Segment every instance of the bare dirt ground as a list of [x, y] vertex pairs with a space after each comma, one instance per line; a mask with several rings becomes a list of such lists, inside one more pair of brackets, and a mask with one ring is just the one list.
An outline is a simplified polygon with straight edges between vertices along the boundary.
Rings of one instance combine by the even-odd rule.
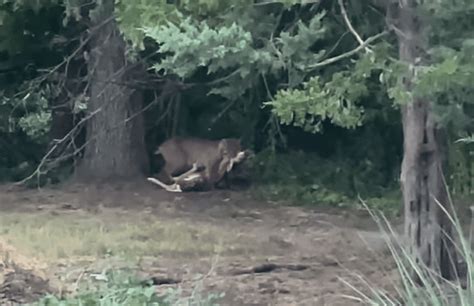
[[[177, 194], [167, 193], [145, 183], [109, 186], [65, 186], [53, 189], [20, 189], [10, 186], [0, 186], [0, 303], [29, 302], [48, 292], [59, 294], [73, 293], [81, 282], [107, 269], [131, 269], [142, 279], [155, 279], [158, 291], [163, 292], [169, 288], [182, 288], [183, 292], [191, 292], [198, 282], [205, 292], [225, 293], [219, 304], [225, 305], [363, 305], [346, 297], [355, 293], [341, 278], [363, 291], [368, 292], [361, 275], [372, 285], [391, 290], [395, 277], [395, 268], [378, 230], [366, 213], [350, 211], [292, 207], [253, 200], [249, 193], [225, 191]], [[171, 277], [177, 284], [166, 284]]]

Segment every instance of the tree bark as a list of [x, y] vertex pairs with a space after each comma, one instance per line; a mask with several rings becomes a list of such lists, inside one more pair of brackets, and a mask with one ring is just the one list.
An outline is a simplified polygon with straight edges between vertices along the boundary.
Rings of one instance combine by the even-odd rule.
[[125, 54], [125, 42], [113, 17], [115, 0], [103, 0], [101, 5], [96, 10], [91, 31], [91, 52], [88, 67], [90, 78], [90, 100], [88, 106], [88, 111], [91, 116], [87, 125], [87, 144], [82, 162], [77, 171], [78, 179], [98, 179], [102, 180], [119, 179], [128, 179], [143, 176], [148, 169], [148, 163], [145, 146], [143, 117], [140, 113], [142, 106], [142, 94], [126, 86], [127, 82], [127, 60]]
[[[443, 278], [453, 280], [456, 276], [456, 258], [452, 241], [452, 225], [439, 205], [442, 205], [449, 213], [448, 193], [443, 177], [443, 156], [444, 152], [440, 138], [442, 129], [436, 122], [431, 109], [431, 101], [416, 96], [412, 86], [417, 66], [422, 60], [425, 43], [422, 34], [422, 25], [416, 11], [416, 0], [399, 0], [397, 5], [399, 50], [399, 59], [412, 67], [409, 75], [405, 76], [404, 83], [406, 89], [413, 99], [402, 106], [402, 118], [404, 138], [404, 155], [401, 173], [401, 186], [404, 204], [405, 232], [410, 255], [415, 256], [417, 263], [422, 263], [432, 271], [440, 274]], [[414, 280], [420, 283], [418, 276], [412, 271]]]

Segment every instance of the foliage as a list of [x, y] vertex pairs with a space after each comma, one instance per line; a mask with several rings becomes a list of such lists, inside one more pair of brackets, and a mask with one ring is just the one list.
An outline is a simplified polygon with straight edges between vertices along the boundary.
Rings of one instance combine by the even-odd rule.
[[[415, 97], [422, 97], [434, 102], [433, 107], [438, 120], [446, 127], [450, 127], [455, 134], [467, 129], [472, 130], [472, 98], [472, 83], [474, 79], [474, 69], [472, 63], [474, 59], [473, 54], [474, 42], [471, 34], [474, 29], [474, 5], [468, 1], [455, 2], [448, 0], [443, 0], [423, 3], [419, 9], [419, 14], [423, 17], [426, 28], [426, 43], [425, 58], [419, 60], [419, 64], [415, 67], [408, 67], [403, 63], [394, 61], [387, 68], [391, 69], [395, 63], [398, 67], [391, 73], [399, 79], [411, 69], [415, 70], [414, 86], [413, 91]], [[395, 85], [392, 81], [392, 85], [387, 89], [394, 93], [392, 97], [396, 103], [402, 103], [411, 99], [401, 92], [400, 81]]]
[[[311, 132], [320, 131], [323, 123], [328, 120], [335, 125], [347, 128], [356, 128], [362, 124], [365, 117], [367, 122], [373, 118], [371, 113], [373, 106], [368, 106], [366, 118], [363, 105], [368, 103], [369, 89], [380, 91], [385, 88], [373, 86], [373, 72], [382, 68], [374, 64], [374, 56], [363, 56], [353, 65], [348, 61], [343, 61], [340, 66], [334, 65], [328, 69], [315, 69], [330, 53], [344, 45], [337, 36], [346, 30], [329, 17], [325, 10], [316, 5], [298, 6], [266, 5], [258, 6], [243, 6], [235, 5], [230, 9], [222, 11], [222, 17], [216, 18], [211, 17], [202, 20], [193, 14], [182, 14], [182, 19], [178, 24], [173, 20], [164, 24], [144, 25], [143, 33], [157, 43], [163, 58], [153, 66], [157, 72], [164, 74], [173, 74], [185, 80], [197, 81], [209, 88], [208, 94], [221, 96], [225, 100], [236, 100], [240, 105], [243, 96], [250, 96], [249, 103], [262, 107], [273, 112], [265, 128], [272, 130], [267, 134], [270, 139], [267, 143], [276, 144], [271, 138], [282, 135], [274, 119], [276, 114], [282, 123], [295, 125]], [[240, 113], [240, 117], [254, 118], [258, 120], [259, 116], [248, 116], [248, 113]], [[257, 124], [248, 121], [240, 126], [256, 126]], [[393, 81], [391, 77], [386, 77], [387, 81]], [[388, 105], [386, 100], [378, 102]], [[234, 118], [228, 118], [231, 122], [235, 122]], [[382, 58], [384, 54], [377, 55]]]
[[178, 26], [170, 22], [165, 25], [142, 28], [145, 35], [160, 44], [160, 52], [166, 56], [158, 63], [154, 65], [155, 70], [162, 71], [166, 74], [175, 74], [182, 78], [189, 78], [197, 73], [200, 69], [204, 68], [207, 75], [213, 75], [215, 84], [209, 93], [220, 95], [231, 100], [237, 99], [253, 86], [258, 86], [261, 78], [280, 77], [282, 72], [286, 70], [290, 83], [297, 82], [294, 78], [303, 73], [302, 68], [318, 59], [324, 53], [313, 54], [308, 50], [315, 42], [323, 37], [325, 32], [322, 22], [323, 14], [315, 14], [307, 25], [301, 22], [297, 24], [296, 30], [292, 32], [281, 32], [280, 37], [269, 40], [258, 35], [268, 34], [277, 24], [277, 16], [264, 17], [264, 22], [246, 20], [259, 12], [251, 11], [237, 19], [232, 15], [219, 26], [210, 27], [206, 21], [199, 21], [189, 17], [182, 20]]
[[[0, 158], [0, 170], [2, 165], [6, 168], [0, 173], [0, 180], [10, 177], [15, 177], [19, 178], [27, 174], [34, 166], [34, 161], [40, 158], [41, 154], [40, 148], [44, 148], [48, 141], [49, 126], [51, 118], [50, 116], [47, 99], [49, 98], [49, 93], [42, 91], [36, 93], [28, 94], [20, 98], [3, 96], [0, 102], [0, 120], [3, 124], [0, 125], [0, 137], [4, 136], [4, 141], [0, 142], [0, 150], [7, 153]], [[11, 147], [9, 142], [11, 135], [15, 136], [18, 145], [16, 149]], [[38, 153], [30, 151], [34, 148]]]
[[217, 17], [223, 12], [235, 6], [249, 6], [253, 2], [248, 0], [236, 3], [232, 1], [224, 0], [200, 0], [196, 1], [188, 0], [181, 1], [153, 0], [143, 0], [138, 3], [132, 0], [116, 0], [117, 20], [126, 38], [131, 42], [132, 46], [141, 50], [145, 49], [145, 34], [143, 29], [149, 27], [156, 27], [170, 23], [177, 25], [181, 23], [184, 15], [193, 17], [199, 20], [210, 20]]
[[[157, 73], [167, 75], [174, 75], [203, 88], [204, 93], [201, 97], [193, 96], [180, 106], [190, 112], [202, 112], [193, 105], [198, 104], [207, 109], [200, 117], [212, 122], [219, 118], [231, 125], [249, 127], [244, 131], [238, 131], [234, 136], [242, 136], [254, 143], [254, 130], [264, 125], [264, 144], [276, 144], [275, 137], [283, 142], [277, 121], [267, 110], [261, 110], [263, 100], [265, 96], [271, 96], [277, 86], [298, 83], [307, 72], [303, 69], [324, 55], [323, 49], [317, 52], [310, 50], [316, 42], [325, 37], [326, 30], [322, 20], [325, 15], [323, 11], [314, 13], [300, 19], [291, 20], [288, 24], [282, 23], [285, 14], [301, 14], [304, 10], [277, 4], [253, 5], [224, 1], [215, 1], [200, 12], [208, 11], [204, 20], [201, 15], [177, 4], [176, 12], [163, 22], [150, 24], [145, 22], [139, 27], [148, 39], [159, 45], [161, 59], [152, 65]], [[213, 137], [210, 133], [204, 133], [203, 137]], [[130, 27], [122, 27], [126, 34]], [[175, 16], [180, 17], [180, 21], [176, 22]], [[266, 125], [262, 121], [267, 120]]]
[[[328, 119], [341, 126], [353, 128], [359, 126], [362, 122], [363, 105], [356, 106], [367, 92], [368, 83], [373, 82], [373, 74], [379, 75], [379, 80], [396, 106], [406, 103], [412, 99], [401, 82], [402, 78], [411, 68], [395, 58], [397, 46], [386, 41], [371, 47], [372, 51], [353, 56], [353, 64], [322, 81], [320, 76], [314, 76], [300, 84], [297, 89], [282, 89], [276, 95], [274, 100], [268, 102], [284, 124], [291, 124], [313, 132], [319, 131], [323, 120]], [[428, 62], [424, 61], [416, 69], [415, 86], [413, 90], [414, 95], [435, 101], [434, 109], [441, 123], [458, 131], [472, 126], [471, 113], [465, 106], [472, 103], [472, 83], [474, 79], [472, 60], [473, 42], [469, 35], [474, 27], [472, 22], [474, 14], [471, 2], [466, 7], [446, 1], [428, 2], [421, 10], [429, 25], [429, 45], [426, 51], [429, 58]], [[455, 29], [459, 29], [462, 37], [452, 34]], [[464, 28], [460, 29], [457, 23], [461, 20]], [[440, 15], [433, 14], [433, 11], [444, 11]], [[453, 26], [448, 31], [445, 24]]]
[[[300, 151], [291, 151], [285, 154], [274, 154], [270, 149], [257, 154], [254, 163], [254, 171], [255, 183], [254, 194], [265, 199], [288, 202], [293, 205], [326, 205], [334, 207], [341, 207], [354, 206], [359, 196], [364, 197], [371, 207], [381, 209], [390, 214], [398, 214], [400, 209], [400, 196], [396, 182], [389, 179], [392, 175], [389, 169], [384, 168], [381, 160], [371, 158], [364, 161], [355, 161], [344, 154], [338, 153], [334, 157], [324, 158], [315, 153], [307, 153]], [[350, 149], [355, 152], [354, 148]]]
[[10, 98], [4, 97], [3, 105], [13, 105], [14, 107], [10, 113], [11, 115], [8, 119], [10, 132], [14, 130], [21, 130], [32, 140], [38, 143], [44, 144], [48, 141], [47, 136], [51, 119], [48, 106], [48, 99], [53, 98], [51, 94], [40, 89], [37, 93], [29, 93], [20, 99]]
[[469, 106], [473, 103], [470, 97], [472, 94], [472, 87], [471, 85], [474, 80], [474, 69], [472, 63], [473, 59], [472, 54], [474, 50], [474, 40], [469, 39], [462, 41], [462, 44], [458, 50], [443, 46], [436, 47], [430, 50], [434, 64], [420, 68], [419, 78], [415, 88], [418, 95], [427, 97], [437, 102], [435, 110], [440, 122], [447, 126], [451, 125], [455, 130], [472, 129], [473, 126], [471, 117], [472, 113]]
[[38, 70], [53, 65], [61, 56], [61, 51], [56, 50], [51, 42], [54, 37], [59, 31], [61, 9], [54, 5], [54, 1], [32, 1], [16, 2], [4, 1], [0, 6], [0, 21], [2, 25], [0, 29], [0, 85], [2, 89], [0, 93], [0, 152], [0, 180], [9, 179], [17, 180], [30, 173], [42, 155], [49, 140], [48, 136], [51, 120], [50, 101], [58, 96], [57, 88], [54, 83], [45, 84], [44, 78], [38, 78]]
[[45, 297], [34, 305], [43, 306], [49, 306], [102, 305], [116, 306], [137, 305], [162, 306], [183, 305], [183, 303], [187, 305], [214, 306], [216, 298], [223, 297], [221, 295], [210, 294], [202, 297], [200, 293], [195, 293], [190, 297], [182, 297], [182, 293], [178, 290], [169, 289], [165, 297], [161, 297], [156, 294], [156, 288], [150, 284], [144, 284], [131, 276], [125, 272], [107, 271], [96, 278], [102, 279], [94, 285], [93, 289], [87, 288], [82, 289], [76, 296], [70, 298], [62, 299], [50, 295]]
[[273, 112], [279, 115], [280, 121], [284, 124], [291, 124], [300, 127], [309, 132], [316, 132], [321, 130], [322, 122], [328, 119], [334, 124], [344, 127], [350, 128], [354, 128], [361, 125], [363, 111], [353, 103], [367, 92], [366, 87], [355, 82], [356, 86], [352, 86], [351, 79], [344, 78], [343, 73], [335, 73], [331, 82], [323, 83], [319, 77], [313, 77], [307, 82], [303, 83], [303, 90], [292, 89], [279, 91], [273, 101], [265, 103], [271, 105]]

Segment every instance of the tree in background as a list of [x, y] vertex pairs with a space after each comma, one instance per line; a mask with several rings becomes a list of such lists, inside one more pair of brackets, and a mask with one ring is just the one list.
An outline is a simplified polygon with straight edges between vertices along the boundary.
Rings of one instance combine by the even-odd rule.
[[[408, 74], [401, 75], [403, 85], [409, 95], [407, 100], [401, 107], [404, 136], [404, 155], [401, 172], [401, 183], [405, 214], [405, 233], [410, 247], [409, 251], [414, 257], [428, 268], [445, 278], [452, 280], [457, 276], [456, 267], [457, 261], [452, 240], [453, 227], [444, 210], [451, 212], [448, 201], [448, 192], [443, 170], [443, 160], [444, 144], [441, 137], [442, 128], [436, 118], [432, 108], [433, 102], [429, 97], [421, 96], [416, 92], [414, 86], [420, 66], [427, 64], [426, 53], [428, 47], [425, 35], [426, 27], [425, 22], [417, 11], [415, 0], [405, 0], [389, 4], [387, 11], [389, 22], [394, 22], [398, 39], [400, 61], [409, 66]], [[412, 271], [414, 278], [420, 281], [415, 271]]]
[[86, 117], [88, 115], [86, 145], [83, 159], [78, 169], [79, 177], [85, 179], [97, 178], [101, 179], [142, 177], [148, 170], [148, 166], [144, 138], [144, 126], [142, 114], [142, 95], [129, 86], [130, 70], [130, 65], [126, 55], [126, 45], [115, 20], [115, 0], [106, 0], [100, 2], [90, 13], [92, 22], [90, 29], [90, 57], [88, 61], [88, 68], [90, 80], [90, 97], [88, 102]]
[[[44, 145], [49, 142], [49, 146], [35, 171], [27, 179], [41, 176], [64, 162], [85, 152], [79, 167], [75, 169], [78, 177], [88, 180], [92, 178], [109, 179], [113, 177], [130, 178], [144, 175], [148, 168], [148, 162], [145, 150], [141, 92], [135, 90], [132, 72], [139, 70], [140, 65], [131, 65], [126, 53], [126, 44], [115, 21], [115, 1], [92, 2], [76, 1], [25, 1], [21, 2], [5, 0], [2, 5], [5, 42], [1, 49], [11, 57], [16, 53], [28, 58], [29, 50], [37, 50], [36, 45], [19, 45], [14, 43], [32, 39], [28, 33], [34, 31], [32, 37], [47, 34], [41, 42], [43, 49], [53, 54], [52, 50], [64, 53], [52, 58], [48, 64], [43, 64], [43, 74], [30, 80], [26, 79], [19, 82], [26, 88], [16, 92], [14, 87], [4, 95], [8, 105], [13, 105], [11, 114], [20, 116], [18, 124], [10, 124], [32, 134], [30, 138]], [[57, 30], [53, 33], [40, 24], [49, 19]], [[85, 127], [87, 131], [87, 140], [80, 142], [76, 141]], [[32, 104], [26, 112], [27, 116], [20, 112], [30, 99]], [[87, 74], [83, 75], [80, 66], [87, 63]], [[24, 22], [25, 15], [30, 18], [30, 22]], [[38, 61], [34, 56], [29, 58]]]

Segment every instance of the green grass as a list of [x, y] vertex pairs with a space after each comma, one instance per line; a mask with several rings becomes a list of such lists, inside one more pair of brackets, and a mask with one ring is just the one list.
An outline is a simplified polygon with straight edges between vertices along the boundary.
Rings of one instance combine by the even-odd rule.
[[156, 256], [161, 255], [186, 256], [190, 254], [195, 256], [229, 252], [245, 252], [249, 247], [240, 241], [231, 233], [207, 224], [192, 223], [185, 220], [163, 220], [143, 214], [129, 212], [121, 215], [111, 212], [105, 212], [99, 215], [95, 215], [78, 212], [68, 214], [56, 215], [49, 213], [33, 214], [19, 213], [0, 215], [0, 238], [16, 248], [18, 252], [26, 256], [33, 256], [41, 260], [48, 262], [77, 257], [94, 257], [115, 256], [136, 258], [142, 256]]

